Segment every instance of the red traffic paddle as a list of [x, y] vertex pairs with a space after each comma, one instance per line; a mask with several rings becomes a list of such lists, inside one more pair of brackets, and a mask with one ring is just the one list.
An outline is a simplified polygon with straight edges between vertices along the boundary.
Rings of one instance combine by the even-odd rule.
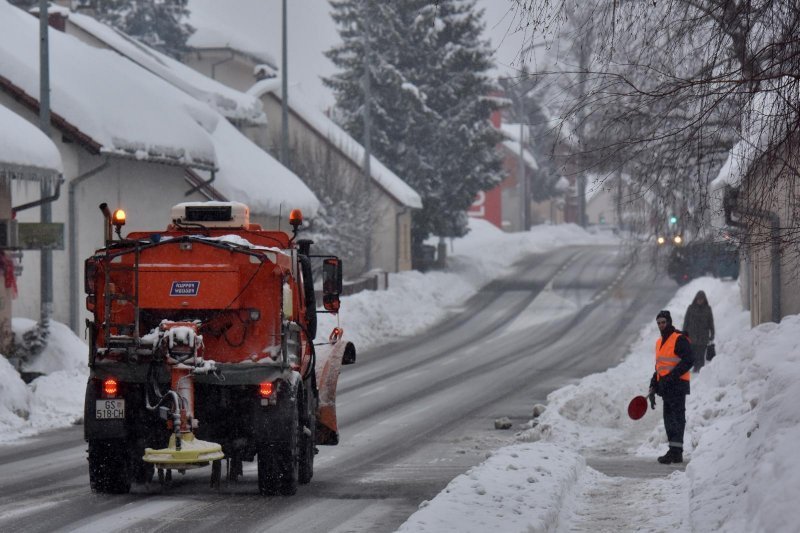
[[642, 396], [635, 396], [630, 402], [628, 406], [628, 414], [631, 419], [636, 420], [642, 418], [647, 411], [647, 401], [646, 397]]

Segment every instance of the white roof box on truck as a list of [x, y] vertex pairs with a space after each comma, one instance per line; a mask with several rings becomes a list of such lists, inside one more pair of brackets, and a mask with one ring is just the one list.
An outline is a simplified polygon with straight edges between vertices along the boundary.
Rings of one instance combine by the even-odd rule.
[[180, 226], [202, 225], [207, 228], [241, 228], [248, 229], [250, 223], [248, 206], [238, 202], [224, 202], [212, 201], [210, 202], [188, 202], [177, 204], [171, 208], [171, 218], [174, 224]]

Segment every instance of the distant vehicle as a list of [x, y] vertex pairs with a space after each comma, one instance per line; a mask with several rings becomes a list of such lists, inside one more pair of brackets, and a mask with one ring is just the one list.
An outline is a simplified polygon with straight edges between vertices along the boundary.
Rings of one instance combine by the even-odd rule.
[[737, 279], [739, 274], [739, 259], [737, 246], [729, 242], [697, 241], [689, 243], [684, 246], [673, 248], [668, 259], [667, 271], [670, 277], [674, 279], [680, 284], [684, 284], [698, 277], [709, 274], [715, 277]]

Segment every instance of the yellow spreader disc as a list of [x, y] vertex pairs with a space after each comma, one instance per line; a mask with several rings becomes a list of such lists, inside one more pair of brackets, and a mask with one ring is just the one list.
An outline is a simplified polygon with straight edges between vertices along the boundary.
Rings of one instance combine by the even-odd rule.
[[159, 468], [174, 469], [185, 469], [206, 466], [209, 462], [223, 459], [224, 455], [220, 444], [196, 439], [192, 432], [181, 435], [181, 450], [176, 449], [174, 433], [170, 437], [168, 447], [163, 449], [146, 448], [143, 461], [154, 465]]

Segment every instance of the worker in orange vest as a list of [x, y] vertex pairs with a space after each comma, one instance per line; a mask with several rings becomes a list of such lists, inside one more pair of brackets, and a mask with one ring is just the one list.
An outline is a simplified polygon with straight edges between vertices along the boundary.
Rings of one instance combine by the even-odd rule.
[[656, 320], [661, 336], [656, 342], [655, 351], [655, 371], [650, 383], [651, 406], [655, 406], [654, 395], [658, 394], [663, 399], [663, 418], [668, 441], [669, 449], [665, 455], [658, 457], [659, 464], [683, 463], [683, 441], [685, 426], [685, 405], [686, 397], [690, 392], [690, 370], [693, 364], [692, 348], [688, 337], [673, 326], [670, 311], [663, 310], [658, 313]]

